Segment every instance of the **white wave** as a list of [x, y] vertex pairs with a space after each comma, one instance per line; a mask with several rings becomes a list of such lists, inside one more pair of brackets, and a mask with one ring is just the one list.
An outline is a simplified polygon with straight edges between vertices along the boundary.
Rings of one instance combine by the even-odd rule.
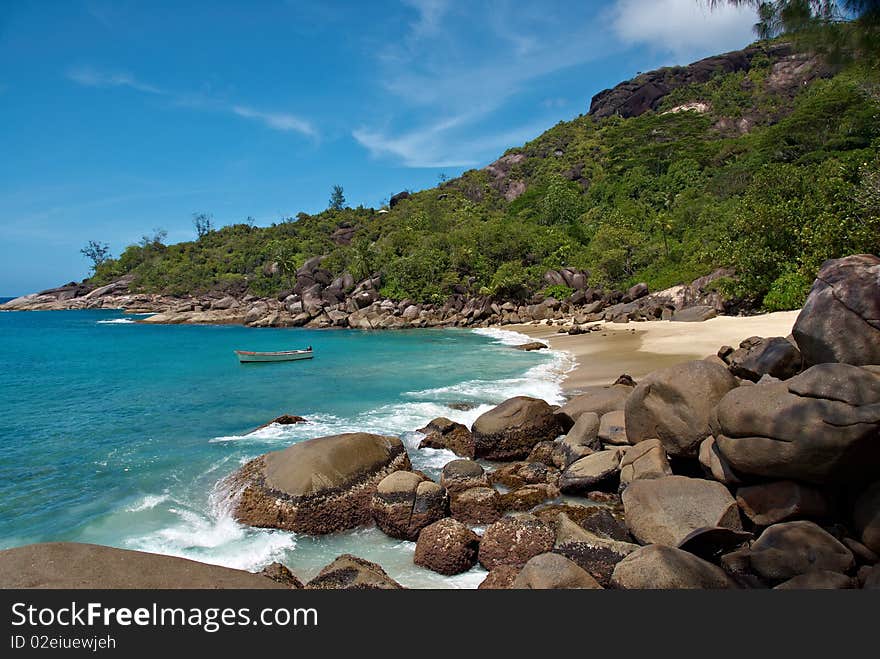
[[255, 571], [274, 561], [284, 559], [287, 552], [295, 549], [296, 541], [294, 534], [282, 531], [247, 527], [237, 522], [226, 505], [219, 505], [212, 500], [211, 510], [205, 512], [195, 510], [176, 501], [164, 510], [169, 519], [159, 528], [146, 534], [129, 538], [125, 543], [128, 548], [154, 553], [175, 556], [238, 569]]
[[521, 377], [496, 380], [470, 380], [447, 386], [405, 393], [408, 397], [454, 402], [466, 401], [499, 403], [514, 396], [530, 396], [543, 399], [552, 404], [561, 404], [564, 400], [561, 385], [566, 375], [576, 364], [569, 353], [557, 351], [543, 353], [551, 358], [531, 368]]
[[171, 499], [167, 493], [160, 495], [147, 495], [143, 497], [136, 503], [126, 508], [126, 512], [140, 512], [150, 510], [163, 503]]
[[95, 321], [99, 324], [133, 324], [137, 321], [127, 318], [117, 318], [115, 319], [110, 319]]
[[522, 345], [533, 341], [533, 339], [527, 335], [514, 331], [495, 328], [479, 328], [471, 330], [475, 334], [495, 339], [496, 343], [503, 345], [512, 346]]

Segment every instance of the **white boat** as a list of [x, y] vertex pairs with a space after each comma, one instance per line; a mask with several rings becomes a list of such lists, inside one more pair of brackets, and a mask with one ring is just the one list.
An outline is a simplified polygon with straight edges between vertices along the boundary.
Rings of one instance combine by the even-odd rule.
[[309, 359], [313, 358], [313, 352], [311, 346], [306, 349], [269, 352], [262, 352], [235, 350], [235, 353], [241, 363], [261, 363], [291, 361]]

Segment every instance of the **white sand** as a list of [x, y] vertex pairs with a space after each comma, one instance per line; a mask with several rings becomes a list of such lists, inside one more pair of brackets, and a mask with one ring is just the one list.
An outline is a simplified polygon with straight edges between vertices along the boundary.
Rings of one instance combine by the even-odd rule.
[[737, 348], [742, 340], [752, 336], [772, 337], [789, 335], [799, 311], [786, 311], [747, 317], [721, 316], [702, 322], [657, 321], [621, 323], [601, 323], [601, 331], [572, 336], [558, 333], [559, 325], [509, 325], [502, 328], [517, 331], [548, 343], [551, 348], [569, 352], [577, 360], [577, 366], [569, 373], [564, 385], [567, 390], [576, 390], [589, 385], [608, 384], [622, 373], [627, 373], [637, 380], [654, 370], [684, 361], [703, 358], [716, 353], [723, 344]]

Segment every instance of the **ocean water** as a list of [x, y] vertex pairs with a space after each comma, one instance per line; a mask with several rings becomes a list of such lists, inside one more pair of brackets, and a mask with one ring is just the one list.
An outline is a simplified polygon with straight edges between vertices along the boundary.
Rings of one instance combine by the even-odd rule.
[[[0, 401], [0, 548], [51, 540], [90, 542], [173, 555], [254, 571], [278, 559], [306, 580], [340, 553], [350, 552], [381, 564], [394, 578], [411, 587], [475, 587], [486, 575], [479, 568], [450, 579], [412, 565], [413, 543], [392, 540], [373, 527], [321, 537], [245, 527], [235, 522], [223, 505], [217, 482], [254, 456], [312, 437], [358, 430], [400, 435], [415, 466], [434, 476], [455, 455], [443, 450], [417, 450], [421, 436], [413, 431], [440, 415], [468, 424], [489, 407], [513, 395], [531, 395], [560, 403], [560, 381], [570, 364], [565, 353], [524, 353], [509, 348], [526, 337], [499, 330], [327, 331], [200, 326], [156, 326], [139, 324], [117, 311], [0, 312]], [[266, 365], [240, 365], [233, 349], [271, 350], [303, 347], [314, 346], [314, 360]], [[298, 414], [310, 423], [251, 431], [280, 414]], [[462, 411], [448, 406], [466, 402], [476, 407]]]

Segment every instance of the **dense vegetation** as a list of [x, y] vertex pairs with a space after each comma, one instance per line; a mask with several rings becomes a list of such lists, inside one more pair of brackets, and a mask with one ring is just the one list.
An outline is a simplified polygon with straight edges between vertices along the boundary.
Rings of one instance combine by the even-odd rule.
[[[349, 271], [357, 278], [380, 272], [386, 297], [440, 302], [453, 292], [486, 293], [506, 298], [524, 297], [541, 290], [545, 270], [567, 266], [589, 269], [594, 285], [625, 286], [643, 280], [654, 290], [694, 279], [720, 266], [732, 266], [738, 276], [720, 283], [728, 292], [770, 310], [799, 306], [821, 261], [853, 252], [880, 252], [880, 97], [876, 70], [851, 61], [833, 77], [813, 81], [794, 95], [768, 84], [774, 61], [758, 56], [748, 72], [718, 75], [707, 83], [681, 87], [665, 98], [659, 110], [628, 119], [581, 116], [558, 124], [525, 146], [511, 149], [495, 168], [469, 171], [434, 188], [410, 194], [387, 212], [335, 203], [328, 210], [263, 228], [244, 223], [203, 231], [197, 241], [165, 246], [160, 236], [145, 239], [97, 266], [94, 283], [104, 283], [130, 272], [135, 277], [132, 289], [179, 294], [220, 289], [269, 296], [293, 287], [295, 270], [313, 255], [328, 255], [323, 265], [335, 274]], [[708, 111], [667, 111], [692, 101], [707, 105]], [[510, 202], [503, 193], [524, 182], [526, 190]]]

